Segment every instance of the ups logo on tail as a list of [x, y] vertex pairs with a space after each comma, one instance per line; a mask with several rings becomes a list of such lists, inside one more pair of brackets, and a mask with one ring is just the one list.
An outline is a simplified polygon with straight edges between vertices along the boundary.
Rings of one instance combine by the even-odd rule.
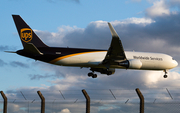
[[21, 37], [20, 35], [22, 41], [26, 42], [26, 43], [31, 41], [33, 37], [32, 34], [32, 30], [28, 28], [25, 28], [21, 29], [21, 35], [20, 33]]

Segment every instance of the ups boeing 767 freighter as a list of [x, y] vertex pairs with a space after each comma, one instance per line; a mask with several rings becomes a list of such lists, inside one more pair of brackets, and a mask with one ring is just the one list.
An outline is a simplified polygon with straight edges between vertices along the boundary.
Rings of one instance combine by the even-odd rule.
[[115, 69], [127, 69], [148, 70], [161, 70], [165, 72], [164, 78], [167, 78], [167, 71], [177, 66], [179, 64], [170, 56], [165, 54], [157, 53], [126, 51], [124, 51], [123, 46], [120, 39], [118, 35], [111, 24], [109, 23], [108, 23], [112, 36], [112, 40], [110, 46], [108, 50], [90, 49], [76, 48], [54, 47], [50, 47], [43, 43], [40, 39], [34, 32], [19, 15], [12, 15], [13, 18], [19, 35], [23, 46], [23, 49], [15, 52], [16, 53], [23, 56], [49, 63], [62, 66], [86, 67], [90, 68], [92, 72], [88, 73], [89, 78], [90, 77], [95, 78], [98, 76], [94, 72], [100, 72], [101, 74], [105, 74], [110, 75], [115, 73]]

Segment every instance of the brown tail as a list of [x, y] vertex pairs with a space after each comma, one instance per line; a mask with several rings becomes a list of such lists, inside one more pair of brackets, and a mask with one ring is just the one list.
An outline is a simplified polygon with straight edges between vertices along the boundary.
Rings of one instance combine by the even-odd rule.
[[22, 43], [24, 48], [27, 43], [31, 43], [35, 46], [38, 47], [48, 47], [47, 45], [43, 43], [40, 39], [34, 32], [26, 23], [19, 15], [12, 15], [13, 18], [18, 32]]

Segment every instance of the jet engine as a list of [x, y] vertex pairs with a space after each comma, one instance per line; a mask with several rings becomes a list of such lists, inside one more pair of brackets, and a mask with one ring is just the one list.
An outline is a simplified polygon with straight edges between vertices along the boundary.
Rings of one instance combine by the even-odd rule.
[[128, 69], [140, 69], [142, 66], [142, 62], [140, 60], [136, 59], [129, 59], [131, 60], [127, 60], [119, 63], [119, 66], [122, 66], [127, 68]]

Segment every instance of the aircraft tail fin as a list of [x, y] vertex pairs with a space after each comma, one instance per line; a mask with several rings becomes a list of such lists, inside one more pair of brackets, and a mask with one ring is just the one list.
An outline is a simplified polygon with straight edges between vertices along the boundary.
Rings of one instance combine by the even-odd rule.
[[25, 49], [26, 44], [30, 43], [34, 45], [36, 47], [48, 47], [47, 45], [43, 43], [40, 39], [34, 32], [27, 24], [19, 15], [12, 15], [14, 21], [19, 35], [23, 46]]

